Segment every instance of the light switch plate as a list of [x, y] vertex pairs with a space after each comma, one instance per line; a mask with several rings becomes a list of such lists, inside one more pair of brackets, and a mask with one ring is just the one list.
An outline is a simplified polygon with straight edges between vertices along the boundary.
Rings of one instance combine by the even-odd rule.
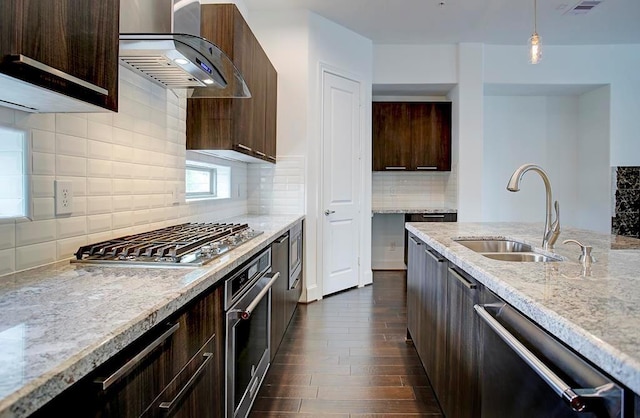
[[55, 207], [56, 215], [70, 215], [73, 211], [73, 182], [69, 181], [55, 180]]

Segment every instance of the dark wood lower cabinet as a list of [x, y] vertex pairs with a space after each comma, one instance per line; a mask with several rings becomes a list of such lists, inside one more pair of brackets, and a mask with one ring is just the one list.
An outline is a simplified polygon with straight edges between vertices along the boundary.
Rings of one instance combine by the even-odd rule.
[[224, 287], [218, 286], [148, 332], [97, 369], [76, 383], [35, 413], [34, 417], [64, 416], [69, 417], [137, 417], [141, 416], [204, 417], [222, 417], [224, 412], [224, 323], [222, 298]]
[[272, 287], [271, 324], [271, 359], [272, 361], [285, 333], [288, 324], [286, 308], [286, 295], [288, 286], [289, 272], [289, 234], [286, 233], [275, 240], [271, 245], [272, 267], [272, 272], [278, 272], [281, 274]]
[[479, 300], [483, 287], [473, 279], [464, 273], [455, 269], [453, 264], [414, 235], [409, 233], [407, 281], [407, 328], [415, 346], [444, 414], [448, 418], [473, 418], [479, 416], [479, 378], [478, 374], [480, 345], [477, 319], [473, 307]]

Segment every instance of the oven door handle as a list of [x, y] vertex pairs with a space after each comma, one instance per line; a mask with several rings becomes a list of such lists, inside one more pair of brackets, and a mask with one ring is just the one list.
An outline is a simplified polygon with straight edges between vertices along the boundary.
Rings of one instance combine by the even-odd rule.
[[275, 282], [279, 278], [280, 274], [279, 272], [269, 273], [263, 277], [270, 279], [266, 285], [258, 294], [255, 298], [246, 308], [242, 309], [234, 309], [233, 312], [237, 313], [239, 318], [245, 320], [249, 319], [253, 311], [256, 307], [262, 300], [269, 291]]
[[505, 304], [500, 303], [496, 304], [474, 305], [474, 309], [481, 319], [530, 367], [541, 379], [545, 381], [554, 392], [569, 404], [572, 409], [577, 412], [590, 412], [590, 403], [595, 399], [601, 399], [607, 397], [608, 392], [614, 389], [612, 384], [605, 384], [596, 388], [586, 388], [576, 389], [572, 388], [565, 382], [514, 336], [488, 312], [486, 308], [501, 308]]

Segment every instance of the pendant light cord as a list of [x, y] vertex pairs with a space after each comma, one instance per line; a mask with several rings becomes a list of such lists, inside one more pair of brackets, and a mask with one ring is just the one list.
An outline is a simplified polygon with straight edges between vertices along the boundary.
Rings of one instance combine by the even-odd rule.
[[537, 0], [534, 0], [534, 33], [537, 33]]

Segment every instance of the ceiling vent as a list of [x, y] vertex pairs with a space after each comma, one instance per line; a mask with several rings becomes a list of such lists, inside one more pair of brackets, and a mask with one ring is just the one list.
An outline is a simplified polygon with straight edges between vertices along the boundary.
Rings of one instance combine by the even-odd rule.
[[583, 0], [567, 10], [564, 14], [577, 15], [582, 15], [588, 13], [601, 3], [604, 1], [602, 0]]

